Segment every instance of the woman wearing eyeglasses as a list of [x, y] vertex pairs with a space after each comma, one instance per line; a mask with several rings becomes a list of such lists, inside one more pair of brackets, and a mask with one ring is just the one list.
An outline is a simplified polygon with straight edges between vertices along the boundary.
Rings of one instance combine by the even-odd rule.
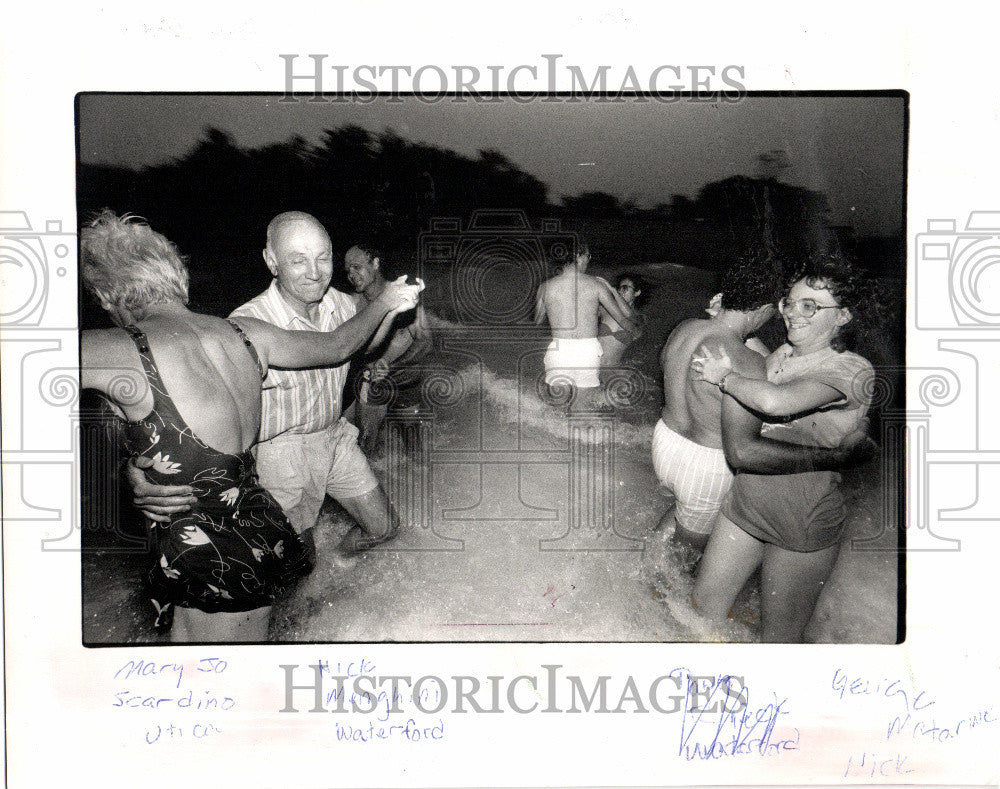
[[[762, 570], [762, 639], [767, 642], [801, 642], [823, 586], [833, 569], [844, 530], [846, 512], [836, 471], [810, 471], [792, 474], [760, 474], [740, 471], [724, 504], [702, 560], [694, 591], [695, 605], [707, 616], [724, 620], [747, 579], [759, 565]], [[848, 350], [853, 314], [861, 305], [857, 276], [843, 259], [828, 257], [813, 263], [798, 277], [778, 306], [787, 330], [787, 342], [766, 358], [767, 381], [746, 378], [733, 371], [724, 353], [717, 356], [702, 348], [704, 356], [691, 362], [696, 373], [764, 421], [760, 438], [833, 449], [864, 428], [871, 398], [873, 369], [868, 360]], [[723, 432], [727, 460], [737, 469], [755, 464], [747, 461], [745, 441], [728, 423], [744, 417], [731, 406], [723, 410]]]

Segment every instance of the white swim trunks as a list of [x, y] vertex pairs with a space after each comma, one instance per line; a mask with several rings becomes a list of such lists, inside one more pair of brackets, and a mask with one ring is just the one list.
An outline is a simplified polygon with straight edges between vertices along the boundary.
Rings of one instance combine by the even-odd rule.
[[557, 385], [568, 381], [573, 383], [576, 388], [594, 388], [600, 386], [599, 369], [603, 350], [598, 338], [571, 339], [561, 338], [552, 340], [544, 357], [545, 381], [548, 385]]
[[724, 499], [732, 484], [733, 474], [727, 463], [722, 449], [705, 447], [693, 442], [671, 430], [662, 420], [658, 420], [654, 429], [652, 445], [652, 459], [655, 472], [660, 482], [673, 493], [676, 499], [675, 516], [679, 524], [687, 530], [701, 534], [710, 534]]

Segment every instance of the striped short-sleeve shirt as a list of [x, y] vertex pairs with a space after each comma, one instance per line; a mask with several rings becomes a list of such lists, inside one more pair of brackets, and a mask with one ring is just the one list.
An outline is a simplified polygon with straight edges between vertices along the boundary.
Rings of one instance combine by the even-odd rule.
[[[343, 388], [346, 380], [349, 363], [337, 366], [297, 370], [269, 369], [262, 386], [261, 426], [259, 440], [264, 441], [283, 434], [303, 434], [317, 432], [335, 424], [341, 415]], [[316, 322], [299, 316], [284, 299], [275, 280], [266, 291], [232, 312], [232, 316], [253, 317], [288, 330], [332, 331], [356, 313], [355, 301], [349, 296], [333, 288], [328, 289], [320, 304]]]

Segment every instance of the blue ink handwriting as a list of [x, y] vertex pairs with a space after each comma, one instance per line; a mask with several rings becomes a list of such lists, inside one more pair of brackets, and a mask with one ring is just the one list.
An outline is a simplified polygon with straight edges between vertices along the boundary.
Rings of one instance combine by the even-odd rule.
[[[171, 723], [165, 727], [158, 725], [146, 731], [145, 740], [148, 745], [152, 745], [162, 740], [166, 741], [184, 738], [185, 728]], [[197, 723], [189, 728], [190, 735], [189, 739], [203, 740], [221, 732], [213, 723]]]
[[415, 720], [411, 718], [403, 725], [396, 725], [376, 727], [374, 723], [364, 726], [356, 726], [335, 722], [337, 741], [368, 742], [379, 740], [404, 739], [410, 742], [418, 742], [424, 740], [440, 740], [444, 738], [444, 721], [439, 718], [437, 724], [430, 726], [418, 726]]
[[847, 765], [843, 774], [844, 779], [851, 776], [853, 767], [853, 775], [874, 778], [877, 774], [885, 778], [907, 775], [916, 771], [905, 766], [908, 757], [898, 753], [887, 758], [871, 752], [862, 752], [859, 762], [855, 762], [853, 756], [849, 757]]
[[949, 721], [950, 726], [936, 726], [936, 718], [932, 717], [929, 722], [925, 719], [914, 718], [910, 713], [900, 716], [896, 716], [888, 725], [886, 735], [887, 741], [909, 732], [912, 739], [921, 741], [942, 743], [980, 726], [996, 723], [997, 719], [993, 714], [993, 707], [989, 706], [970, 716]]
[[838, 667], [834, 672], [831, 687], [841, 701], [847, 696], [883, 697], [895, 700], [903, 706], [902, 714], [921, 711], [936, 703], [931, 698], [925, 698], [926, 692], [922, 690], [914, 694], [912, 687], [909, 693], [900, 680], [891, 680], [887, 677], [875, 682], [862, 677], [849, 678], [848, 674]]
[[686, 692], [691, 704], [686, 703], [683, 712], [678, 754], [689, 761], [697, 759], [708, 760], [741, 755], [767, 755], [789, 750], [798, 750], [800, 734], [796, 728], [794, 737], [780, 738], [774, 735], [780, 717], [790, 714], [784, 707], [788, 700], [774, 696], [774, 700], [761, 707], [751, 707], [749, 689], [743, 686], [737, 694], [733, 692], [733, 677], [721, 676], [707, 690], [698, 686], [705, 677], [689, 677]]

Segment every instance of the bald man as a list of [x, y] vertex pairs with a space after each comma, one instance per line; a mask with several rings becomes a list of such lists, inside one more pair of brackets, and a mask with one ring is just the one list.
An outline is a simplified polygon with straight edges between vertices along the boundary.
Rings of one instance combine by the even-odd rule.
[[[390, 538], [397, 531], [397, 518], [357, 442], [358, 429], [341, 418], [342, 399], [348, 364], [294, 371], [270, 368], [262, 387], [261, 431], [255, 450], [260, 483], [275, 497], [298, 532], [309, 541], [326, 494], [337, 500], [358, 523], [350, 530], [338, 548], [342, 555], [352, 554]], [[355, 300], [330, 286], [333, 264], [331, 240], [322, 225], [310, 214], [289, 211], [275, 217], [268, 226], [263, 258], [274, 279], [267, 290], [232, 312], [232, 316], [253, 317], [289, 330], [332, 331], [356, 314]], [[163, 499], [163, 488], [151, 485], [131, 474], [137, 503], [151, 517], [177, 511], [174, 507], [183, 506], [179, 498]], [[390, 324], [379, 331], [384, 339]]]

